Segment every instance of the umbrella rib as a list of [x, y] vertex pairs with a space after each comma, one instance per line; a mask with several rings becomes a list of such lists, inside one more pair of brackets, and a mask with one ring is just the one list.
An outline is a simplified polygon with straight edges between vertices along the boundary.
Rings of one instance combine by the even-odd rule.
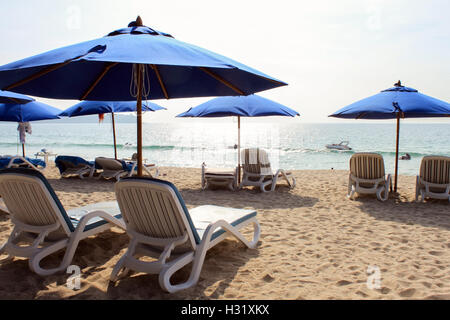
[[18, 100], [14, 98], [8, 98], [16, 104], [20, 104], [22, 103]]
[[151, 66], [155, 72], [156, 75], [162, 90], [164, 95], [166, 99], [169, 99], [169, 96], [165, 86], [163, 82], [162, 78], [158, 69], [157, 66], [152, 64]]
[[213, 78], [217, 80], [223, 84], [230, 88], [241, 95], [247, 95], [243, 91], [229, 82], [213, 72], [208, 69], [204, 67], [199, 67], [200, 71], [201, 70]]
[[110, 69], [118, 64], [117, 62], [113, 63], [109, 63], [100, 74], [92, 84], [82, 96], [80, 99], [81, 100], [85, 100], [86, 98], [92, 91], [101, 80], [106, 74]]
[[38, 78], [48, 73], [58, 69], [81, 57], [85, 55], [81, 55], [79, 56], [68, 60], [64, 62], [53, 65], [32, 75], [27, 77], [4, 88], [2, 89], [5, 90], [9, 90], [11, 89], [22, 85]]

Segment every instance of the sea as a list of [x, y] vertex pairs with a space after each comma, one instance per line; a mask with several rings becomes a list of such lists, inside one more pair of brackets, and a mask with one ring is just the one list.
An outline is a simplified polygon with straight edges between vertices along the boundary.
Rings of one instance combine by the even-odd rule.
[[[356, 152], [376, 152], [383, 155], [387, 172], [394, 173], [396, 130], [395, 120], [391, 123], [364, 122], [322, 123], [284, 123], [280, 121], [275, 123], [265, 122], [241, 123], [240, 138], [241, 148], [260, 147], [268, 151], [272, 169], [309, 170], [348, 170], [350, 156]], [[238, 160], [237, 154], [238, 134], [236, 121], [190, 121], [186, 118], [184, 122], [172, 123], [143, 123], [143, 155], [147, 163], [154, 163], [160, 166], [192, 167], [199, 168], [204, 162], [209, 167], [235, 167]], [[92, 161], [97, 156], [114, 157], [112, 124], [106, 121], [100, 123], [59, 123], [55, 121], [43, 123], [32, 122], [32, 134], [26, 136], [25, 150], [28, 157], [35, 157], [35, 154], [43, 149], [59, 155], [76, 155]], [[399, 161], [399, 173], [406, 175], [417, 175], [422, 157], [428, 155], [441, 155], [450, 156], [450, 123], [405, 123], [401, 123], [400, 136], [400, 155], [408, 153], [412, 159]], [[132, 123], [116, 123], [117, 150], [119, 158], [129, 158], [136, 150], [136, 125]], [[13, 155], [22, 153], [16, 123], [2, 122], [0, 126], [0, 155]], [[334, 151], [326, 148], [326, 144], [339, 143], [347, 140], [352, 151]]]

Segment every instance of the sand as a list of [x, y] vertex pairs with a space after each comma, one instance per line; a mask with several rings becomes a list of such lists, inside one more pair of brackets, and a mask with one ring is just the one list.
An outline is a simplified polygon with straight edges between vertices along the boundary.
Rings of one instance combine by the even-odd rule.
[[[75, 290], [69, 289], [66, 284], [69, 274], [63, 273], [42, 278], [31, 272], [26, 259], [18, 258], [0, 265], [0, 299], [280, 299], [450, 299], [450, 206], [447, 201], [433, 200], [422, 203], [414, 203], [415, 176], [399, 176], [399, 196], [382, 203], [373, 196], [359, 196], [353, 201], [346, 198], [348, 176], [346, 171], [293, 171], [298, 183], [294, 191], [280, 185], [275, 192], [263, 194], [249, 188], [238, 192], [223, 190], [200, 190], [200, 169], [172, 168], [162, 167], [162, 178], [171, 181], [179, 188], [189, 208], [209, 204], [257, 210], [262, 232], [257, 249], [247, 249], [242, 244], [230, 237], [208, 252], [198, 284], [192, 288], [172, 294], [162, 292], [156, 275], [136, 273], [113, 284], [109, 282], [109, 276], [114, 266], [127, 247], [128, 237], [122, 230], [115, 228], [84, 240], [80, 243], [72, 263], [81, 267], [81, 289]], [[57, 171], [51, 164], [45, 173], [64, 206], [68, 209], [101, 201], [115, 200], [112, 181], [60, 179]], [[6, 215], [0, 213], [0, 243], [5, 242], [13, 227]], [[189, 265], [173, 276], [177, 282], [186, 279], [190, 270]], [[55, 265], [63, 254], [59, 253], [45, 260], [46, 265]], [[368, 287], [367, 281], [379, 274], [380, 282]]]

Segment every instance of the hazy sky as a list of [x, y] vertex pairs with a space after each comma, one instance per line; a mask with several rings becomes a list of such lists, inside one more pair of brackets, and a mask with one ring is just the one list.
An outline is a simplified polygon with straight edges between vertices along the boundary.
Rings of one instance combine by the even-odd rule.
[[[101, 37], [114, 30], [124, 27], [139, 14], [146, 25], [171, 34], [177, 39], [188, 42], [229, 57], [288, 83], [285, 87], [264, 91], [260, 95], [275, 100], [300, 112], [302, 117], [294, 121], [315, 122], [331, 121], [327, 115], [346, 105], [392, 86], [397, 80], [426, 94], [445, 101], [450, 101], [450, 18], [450, 1], [446, 0], [354, 0], [264, 1], [166, 0], [162, 1], [146, 0], [125, 1], [105, 0], [26, 0], [0, 1], [0, 28], [1, 36], [0, 65], [56, 48]], [[146, 115], [146, 120], [159, 121], [172, 120], [175, 115], [209, 98], [163, 100], [153, 101], [170, 109]], [[77, 101], [38, 99], [63, 109]]]

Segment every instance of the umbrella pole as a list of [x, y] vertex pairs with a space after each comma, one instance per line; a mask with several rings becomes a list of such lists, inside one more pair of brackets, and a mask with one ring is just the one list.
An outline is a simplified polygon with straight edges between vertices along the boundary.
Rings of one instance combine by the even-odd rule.
[[238, 116], [238, 174], [237, 181], [238, 179], [238, 184], [240, 184], [241, 175], [241, 171], [240, 162], [241, 162], [240, 158], [241, 154], [240, 151], [240, 116]]
[[22, 152], [24, 158], [25, 156], [25, 147], [23, 142], [22, 144]]
[[397, 112], [397, 127], [396, 146], [396, 150], [395, 169], [395, 179], [394, 188], [394, 192], [397, 192], [397, 186], [398, 172], [398, 168], [399, 150], [399, 143], [400, 125], [400, 112]]
[[117, 159], [117, 146], [116, 141], [115, 124], [115, 119], [114, 112], [111, 113], [112, 121], [113, 136], [114, 150], [114, 154], [116, 161]]
[[142, 89], [143, 85], [142, 72], [142, 65], [138, 63], [137, 68], [137, 109], [136, 107], [137, 113], [137, 175], [142, 177], [142, 166], [143, 162], [142, 151]]

